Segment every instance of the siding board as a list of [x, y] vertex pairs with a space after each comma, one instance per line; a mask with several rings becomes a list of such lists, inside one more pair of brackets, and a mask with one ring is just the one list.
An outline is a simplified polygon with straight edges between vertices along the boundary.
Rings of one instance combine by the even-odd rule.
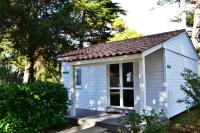
[[169, 106], [168, 117], [171, 117], [180, 113], [186, 110], [186, 105], [184, 104], [177, 103], [177, 100], [185, 96], [183, 92], [180, 89], [180, 85], [184, 84], [184, 82], [185, 82], [183, 78], [180, 74], [183, 72], [184, 68], [188, 68], [194, 71], [194, 72], [198, 72], [197, 59], [196, 54], [194, 51], [194, 50], [185, 34], [181, 34], [174, 39], [165, 43], [164, 45], [166, 49], [165, 55], [166, 61], [166, 65], [170, 65], [172, 67], [166, 69], [166, 77], [168, 93], [168, 100]]
[[165, 90], [164, 89], [164, 76], [163, 59], [163, 49], [161, 49], [147, 56], [145, 60], [147, 61], [145, 62], [146, 68], [146, 79], [147, 103], [147, 108], [148, 110], [155, 109], [157, 113], [158, 112], [162, 109], [164, 109], [166, 112], [167, 99], [167, 95]]
[[[87, 66], [81, 67], [82, 74], [81, 80], [82, 78], [81, 85], [82, 83], [81, 88], [77, 88], [77, 93], [76, 97], [77, 99], [77, 103], [76, 107], [79, 108], [97, 110], [105, 110], [107, 106], [107, 90], [106, 71], [106, 65], [98, 65], [96, 66]], [[68, 88], [70, 88], [70, 75], [71, 71], [70, 68], [71, 67], [66, 64], [64, 65], [63, 63], [63, 71], [68, 71], [69, 69], [69, 74], [63, 75], [64, 85]]]

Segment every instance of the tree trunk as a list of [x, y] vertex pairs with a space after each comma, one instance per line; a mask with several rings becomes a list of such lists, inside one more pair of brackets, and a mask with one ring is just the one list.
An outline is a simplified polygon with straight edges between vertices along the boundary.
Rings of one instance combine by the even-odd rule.
[[83, 47], [83, 42], [84, 44], [83, 37], [80, 37], [79, 48], [82, 49]]
[[181, 20], [182, 28], [185, 29], [187, 28], [186, 15], [186, 0], [180, 0], [180, 6], [181, 14], [180, 12], [181, 18]]
[[[83, 28], [81, 32], [80, 38], [78, 39], [80, 39], [79, 42], [79, 47], [80, 49], [84, 47], [83, 45], [84, 43], [84, 34], [86, 29]], [[85, 19], [86, 15], [85, 11], [82, 11], [82, 22], [81, 22], [83, 26], [85, 23]]]
[[33, 58], [30, 58], [28, 61], [24, 72], [23, 83], [29, 83], [34, 82], [34, 64], [35, 62]]
[[198, 0], [196, 2], [196, 4], [194, 14], [194, 19], [192, 33], [192, 40], [195, 47], [196, 47], [198, 43], [197, 36], [199, 30], [200, 16], [200, 9], [197, 7], [200, 5], [200, 1]]
[[[23, 83], [29, 83], [34, 82], [34, 68], [35, 60], [33, 56], [33, 53], [29, 51], [28, 59], [27, 64], [25, 68], [23, 79]], [[37, 9], [37, 1], [31, 1], [31, 8], [29, 14], [30, 19], [32, 16], [33, 18], [33, 16]]]

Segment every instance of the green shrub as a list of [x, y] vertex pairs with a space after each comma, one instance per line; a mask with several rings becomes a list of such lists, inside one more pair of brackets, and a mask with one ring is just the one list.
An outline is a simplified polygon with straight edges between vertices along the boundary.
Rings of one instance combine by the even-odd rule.
[[26, 129], [24, 128], [22, 119], [18, 118], [16, 114], [8, 112], [8, 113], [5, 114], [3, 118], [1, 118], [0, 123], [0, 131], [3, 133], [8, 133], [17, 132], [21, 130], [23, 130], [24, 133]]
[[155, 110], [150, 110], [152, 111], [143, 111], [143, 113], [141, 117], [143, 122], [144, 122], [143, 128], [144, 127], [143, 133], [166, 133], [168, 132], [168, 128], [169, 124], [168, 120], [165, 115], [163, 110], [158, 113], [155, 112]]
[[181, 74], [183, 77], [185, 81], [185, 84], [183, 85], [181, 85], [181, 90], [187, 95], [183, 98], [178, 100], [179, 103], [186, 103], [188, 105], [188, 109], [189, 108], [195, 105], [196, 105], [196, 107], [200, 109], [200, 77], [195, 73], [188, 69], [185, 69], [183, 73]]
[[133, 133], [138, 133], [140, 131], [141, 127], [142, 119], [141, 121], [141, 116], [138, 114], [134, 112], [130, 113], [129, 112], [128, 116], [124, 117], [124, 118], [121, 122], [122, 126], [125, 126], [126, 130], [124, 131], [124, 129], [119, 129], [120, 132], [127, 132], [125, 131], [128, 130], [128, 132]]
[[[168, 124], [169, 126], [168, 120], [164, 114], [164, 111], [162, 111], [157, 114], [154, 109], [150, 111], [143, 111], [143, 113], [141, 115], [137, 113], [134, 112], [130, 113], [126, 116], [125, 117], [122, 122], [122, 126], [124, 126], [128, 131], [128, 132], [132, 133], [136, 133], [140, 132], [145, 133], [167, 133], [168, 131]], [[121, 132], [125, 131], [121, 129], [120, 132]]]
[[0, 132], [3, 133], [32, 133], [32, 132], [36, 133], [43, 132], [46, 128], [54, 126], [62, 126], [62, 124], [66, 123], [67, 118], [66, 117], [69, 103], [67, 89], [63, 85], [59, 84], [52, 83], [46, 82], [35, 82], [37, 83], [23, 84], [0, 84]]

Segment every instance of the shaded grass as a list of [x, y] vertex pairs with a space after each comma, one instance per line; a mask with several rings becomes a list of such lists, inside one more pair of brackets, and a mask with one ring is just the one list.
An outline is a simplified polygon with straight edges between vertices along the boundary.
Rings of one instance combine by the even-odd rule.
[[170, 127], [169, 132], [172, 133], [200, 133], [200, 110], [196, 109], [192, 109], [180, 115], [175, 117], [175, 118], [170, 119]]

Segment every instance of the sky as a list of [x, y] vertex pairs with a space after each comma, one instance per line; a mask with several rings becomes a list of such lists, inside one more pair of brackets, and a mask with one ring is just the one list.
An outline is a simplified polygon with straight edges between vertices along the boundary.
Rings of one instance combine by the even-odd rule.
[[[134, 29], [139, 32], [144, 34], [145, 35], [157, 33], [174, 30], [181, 29], [181, 27], [180, 23], [172, 22], [170, 22], [170, 19], [177, 15], [180, 11], [178, 4], [178, 3], [167, 5], [160, 7], [159, 8], [156, 4], [158, 0], [113, 0], [113, 2], [119, 2], [123, 9], [124, 9], [127, 11], [127, 15], [126, 16], [122, 16], [126, 22], [127, 26], [132, 29]], [[151, 9], [154, 8], [153, 10]]]

